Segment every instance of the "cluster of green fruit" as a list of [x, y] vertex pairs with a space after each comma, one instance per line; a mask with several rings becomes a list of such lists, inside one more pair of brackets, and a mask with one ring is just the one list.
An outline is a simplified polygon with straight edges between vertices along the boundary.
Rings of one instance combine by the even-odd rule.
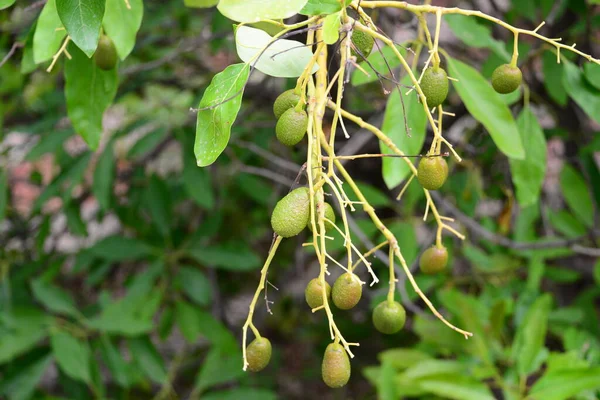
[[283, 144], [287, 146], [293, 146], [299, 143], [304, 137], [306, 133], [308, 125], [308, 114], [302, 109], [298, 109], [298, 105], [301, 99], [300, 95], [297, 93], [296, 89], [291, 89], [284, 92], [278, 96], [274, 103], [273, 110], [274, 114], [277, 119], [276, 130], [277, 139]]
[[116, 48], [113, 42], [109, 37], [105, 35], [101, 35], [99, 40], [98, 45], [93, 57], [96, 65], [103, 70], [110, 70], [114, 69], [117, 63], [117, 53]]

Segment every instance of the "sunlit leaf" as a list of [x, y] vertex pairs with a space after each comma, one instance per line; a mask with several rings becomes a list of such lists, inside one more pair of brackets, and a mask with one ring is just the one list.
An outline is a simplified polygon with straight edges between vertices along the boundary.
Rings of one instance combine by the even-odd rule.
[[256, 22], [268, 19], [282, 19], [290, 17], [298, 13], [308, 1], [306, 0], [288, 0], [284, 1], [278, 0], [220, 0], [217, 7], [223, 15], [235, 21], [242, 22]]

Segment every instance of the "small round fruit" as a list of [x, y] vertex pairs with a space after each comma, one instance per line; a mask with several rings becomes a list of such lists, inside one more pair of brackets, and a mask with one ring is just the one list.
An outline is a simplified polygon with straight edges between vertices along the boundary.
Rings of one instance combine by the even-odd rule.
[[428, 107], [431, 108], [438, 106], [444, 102], [448, 94], [449, 86], [447, 74], [444, 69], [432, 67], [425, 70], [421, 82], [421, 88], [426, 98]]
[[[325, 205], [325, 218], [331, 221], [335, 224], [336, 218], [335, 213], [332, 206], [328, 203], [324, 203]], [[333, 224], [327, 221], [324, 221], [325, 231], [328, 232], [334, 229]], [[311, 232], [312, 232], [312, 225], [309, 219], [308, 227]]]
[[246, 348], [246, 353], [248, 365], [248, 369], [253, 372], [257, 372], [263, 370], [269, 363], [271, 357], [272, 351], [272, 347], [270, 341], [266, 338], [263, 337], [254, 339]]
[[294, 146], [302, 140], [306, 133], [308, 125], [308, 118], [307, 114], [304, 110], [296, 111], [295, 108], [290, 108], [281, 115], [276, 125], [276, 135], [278, 140], [283, 144], [287, 146]]
[[352, 308], [360, 301], [362, 294], [362, 286], [355, 274], [343, 273], [335, 282], [332, 291], [332, 299], [337, 308], [344, 310], [348, 310]]
[[448, 174], [448, 166], [446, 160], [441, 157], [423, 157], [420, 161], [418, 167], [418, 173], [417, 178], [422, 187], [428, 190], [437, 190], [443, 185], [447, 178]]
[[446, 248], [442, 246], [442, 247], [433, 246], [428, 249], [424, 251], [421, 257], [419, 262], [420, 268], [423, 273], [429, 274], [433, 274], [444, 270], [447, 265], [448, 259], [448, 252]]
[[503, 64], [496, 68], [493, 73], [491, 79], [492, 85], [495, 91], [501, 94], [507, 94], [512, 92], [516, 90], [521, 85], [522, 81], [522, 72], [518, 67], [507, 64]]
[[351, 41], [357, 49], [351, 48], [351, 54], [358, 58], [362, 57], [367, 58], [371, 52], [374, 44], [374, 40], [373, 37], [362, 31], [354, 30], [351, 37]]
[[310, 210], [309, 203], [309, 189], [306, 187], [301, 187], [292, 191], [284, 197], [276, 204], [271, 217], [271, 224], [275, 233], [283, 238], [287, 238], [295, 236], [301, 232], [306, 226], [308, 222]]
[[117, 53], [116, 48], [113, 42], [109, 37], [105, 35], [101, 35], [98, 44], [97, 48], [94, 54], [94, 60], [96, 64], [100, 69], [105, 70], [111, 70], [115, 68], [117, 61]]
[[349, 358], [343, 346], [338, 343], [332, 343], [327, 346], [324, 356], [322, 366], [322, 377], [325, 384], [331, 388], [340, 388], [347, 384], [350, 378], [351, 372], [351, 367]]
[[[308, 284], [305, 290], [305, 298], [308, 305], [312, 309], [319, 307], [323, 305], [322, 286], [319, 278], [313, 278]], [[326, 289], [326, 295], [329, 300], [331, 293], [331, 286], [325, 281]]]
[[376, 307], [373, 312], [373, 324], [378, 331], [385, 334], [394, 334], [401, 330], [405, 323], [406, 317], [406, 312], [402, 305], [396, 301], [392, 302], [385, 300]]
[[300, 100], [300, 95], [296, 94], [294, 89], [290, 89], [280, 94], [275, 101], [273, 107], [273, 111], [276, 118], [279, 119], [284, 112], [291, 108], [296, 106]]

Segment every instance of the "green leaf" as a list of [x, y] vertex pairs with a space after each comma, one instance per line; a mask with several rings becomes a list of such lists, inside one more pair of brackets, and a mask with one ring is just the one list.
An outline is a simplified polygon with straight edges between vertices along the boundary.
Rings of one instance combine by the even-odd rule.
[[244, 374], [242, 367], [242, 356], [236, 352], [224, 352], [218, 348], [213, 347], [209, 352], [204, 361], [197, 377], [196, 384], [196, 388], [201, 391], [215, 385], [222, 384], [236, 379]]
[[539, 366], [537, 362], [538, 354], [543, 351], [547, 328], [548, 318], [551, 306], [551, 296], [547, 294], [540, 297], [532, 304], [527, 313], [521, 322], [516, 333], [512, 350], [512, 359], [516, 360], [517, 370], [522, 379], [536, 370]]
[[289, 0], [282, 2], [279, 0], [220, 0], [217, 8], [226, 17], [235, 21], [242, 22], [256, 22], [268, 19], [282, 19], [290, 17], [298, 13], [308, 1], [306, 0]]
[[[246, 26], [241, 26], [236, 29], [235, 38], [237, 53], [241, 60], [268, 75], [275, 77], [299, 77], [303, 72], [305, 68], [312, 58], [313, 54], [310, 49], [298, 41], [285, 39], [279, 39], [273, 43], [274, 38], [262, 30]], [[312, 68], [312, 74], [318, 70], [318, 65], [314, 64]]]
[[586, 80], [596, 88], [600, 90], [600, 65], [595, 63], [589, 62], [584, 64], [584, 71]]
[[243, 91], [249, 75], [249, 66], [245, 64], [235, 64], [229, 66], [223, 71], [215, 76], [206, 90], [199, 104], [199, 108], [212, 107], [212, 108], [198, 111], [194, 149], [198, 166], [206, 166], [213, 163], [226, 147], [229, 140], [231, 128], [240, 109]]
[[378, 398], [381, 400], [395, 400], [399, 398], [398, 394], [396, 392], [396, 372], [393, 365], [390, 361], [383, 361], [381, 367], [380, 375], [378, 377], [376, 387], [377, 385]]
[[115, 262], [119, 261], [132, 260], [146, 257], [150, 255], [153, 249], [146, 244], [136, 239], [117, 235], [105, 238], [98, 242], [88, 249], [89, 252], [95, 256], [102, 259]]
[[127, 154], [127, 159], [137, 159], [142, 157], [146, 155], [151, 151], [155, 149], [159, 144], [165, 140], [169, 134], [169, 130], [162, 128], [155, 131], [149, 133], [144, 136], [140, 139], [136, 141], [134, 145], [130, 148]]
[[500, 150], [511, 159], [524, 159], [525, 153], [516, 123], [509, 109], [502, 101], [499, 96], [493, 89], [488, 81], [484, 79], [478, 71], [466, 64], [451, 58], [447, 58], [450, 76], [459, 80], [453, 83], [465, 105], [474, 118], [483, 124]]
[[563, 72], [563, 64], [558, 64], [555, 54], [549, 51], [545, 51], [542, 57], [543, 63], [544, 86], [551, 98], [561, 106], [566, 106], [568, 97], [562, 80]]
[[[336, 13], [342, 9], [341, 0], [309, 0], [300, 11], [299, 13], [305, 15], [311, 16], [315, 15], [330, 14]], [[350, 4], [352, 0], [344, 0], [344, 7], [346, 7]]]
[[182, 334], [187, 341], [192, 344], [196, 341], [200, 334], [201, 318], [195, 307], [184, 301], [177, 301], [176, 303], [175, 316], [177, 323]]
[[327, 16], [323, 21], [323, 40], [326, 44], [331, 45], [337, 42], [339, 38], [339, 30], [341, 25], [340, 16], [337, 12], [336, 14], [332, 14]]
[[[417, 96], [413, 95], [403, 97], [404, 101], [405, 113], [403, 111], [399, 91], [395, 90], [389, 97], [387, 103], [383, 121], [382, 130], [398, 148], [405, 152], [406, 155], [415, 155], [420, 154], [425, 138], [427, 123], [427, 118], [422, 104], [419, 104]], [[407, 163], [412, 162], [410, 158], [406, 159], [402, 158], [393, 158], [387, 157], [382, 159], [382, 174], [387, 187], [391, 189], [397, 186], [403, 181], [412, 173]], [[393, 152], [380, 140], [380, 149], [383, 154], [393, 154]], [[410, 85], [410, 79], [407, 75], [402, 81], [402, 85]], [[407, 135], [405, 124], [405, 118], [410, 131]]]
[[137, 336], [148, 332], [154, 327], [151, 318], [141, 315], [139, 308], [134, 308], [125, 301], [122, 300], [108, 305], [99, 316], [89, 320], [86, 324], [90, 327], [98, 330], [107, 334], [115, 334], [127, 336]]
[[491, 50], [504, 61], [507, 62], [511, 60], [511, 56], [506, 49], [504, 42], [494, 39], [489, 27], [479, 23], [478, 19], [468, 16], [456, 14], [446, 15], [444, 18], [450, 28], [457, 37], [470, 47], [479, 48], [487, 48]]
[[532, 387], [527, 399], [536, 400], [566, 400], [586, 390], [596, 390], [600, 388], [600, 367], [594, 367], [590, 368], [586, 367], [584, 368], [564, 369], [544, 374]]
[[419, 380], [417, 386], [440, 397], [457, 400], [494, 400], [495, 398], [485, 384], [473, 379], [474, 378], [464, 375], [445, 375], [441, 376], [433, 376], [424, 380]]
[[56, 0], [56, 5], [59, 16], [71, 39], [88, 57], [92, 56], [96, 49], [100, 35], [100, 31], [105, 10], [106, 0]]
[[31, 286], [34, 297], [47, 308], [55, 313], [68, 315], [72, 316], [76, 316], [80, 315], [70, 294], [56, 286], [50, 284], [40, 279], [37, 279], [31, 282]]
[[219, 0], [184, 0], [184, 2], [185, 6], [189, 7], [198, 8], [207, 8], [215, 6], [219, 3]]
[[539, 198], [546, 171], [546, 141], [544, 133], [535, 116], [529, 108], [525, 108], [522, 112], [517, 120], [517, 124], [523, 145], [526, 150], [526, 154], [525, 159], [521, 160], [509, 159], [513, 183], [516, 188], [516, 196], [520, 206], [525, 207], [536, 203]]
[[[371, 185], [367, 184], [363, 182], [357, 182], [358, 187], [365, 197], [373, 207], [385, 207], [391, 205], [390, 197], [377, 188]], [[349, 192], [348, 195], [351, 201], [358, 201], [358, 196], [357, 198], [354, 192]]]
[[21, 67], [20, 72], [24, 75], [28, 74], [32, 72], [36, 69], [36, 65], [34, 61], [33, 46], [33, 40], [36, 28], [37, 28], [37, 20], [31, 26], [27, 35], [25, 41], [21, 63]]
[[77, 339], [66, 332], [61, 331], [51, 335], [51, 347], [55, 358], [62, 371], [71, 378], [87, 383], [91, 382], [90, 369], [90, 353], [87, 342], [83, 342]]
[[33, 40], [33, 60], [37, 64], [50, 60], [59, 49], [66, 35], [66, 32], [61, 21], [56, 8], [56, 4], [55, 0], [48, 0], [38, 18]]
[[46, 354], [39, 358], [39, 357], [22, 366], [12, 374], [6, 374], [0, 383], [0, 394], [6, 395], [8, 400], [26, 400], [30, 399], [34, 392], [36, 387], [53, 359], [51, 355]]
[[26, 161], [34, 161], [38, 160], [41, 156], [47, 153], [54, 152], [63, 146], [67, 139], [73, 135], [73, 131], [69, 130], [55, 130], [41, 137], [38, 143], [29, 152], [25, 158]]
[[565, 163], [559, 177], [560, 181], [561, 190], [564, 198], [571, 210], [587, 227], [592, 227], [594, 223], [594, 210], [592, 197], [586, 182], [579, 172], [568, 164]]
[[212, 298], [212, 290], [210, 282], [201, 271], [196, 268], [190, 267], [181, 267], [178, 272], [176, 278], [177, 283], [189, 297], [193, 301], [200, 305], [205, 306], [210, 305]]
[[76, 132], [81, 135], [91, 149], [97, 149], [102, 133], [102, 118], [105, 110], [111, 103], [116, 93], [118, 82], [116, 69], [105, 71], [98, 68], [93, 60], [88, 58], [78, 49], [74, 46], [68, 46], [72, 59], [65, 63], [65, 93], [68, 115]]
[[254, 251], [241, 242], [223, 243], [203, 248], [195, 247], [189, 250], [190, 256], [205, 266], [240, 271], [245, 271], [254, 269], [260, 267], [261, 261]]
[[150, 181], [145, 191], [144, 202], [149, 210], [152, 222], [156, 226], [163, 237], [167, 237], [170, 232], [171, 218], [170, 211], [171, 211], [169, 194], [170, 192], [168, 187], [165, 182], [155, 175], [150, 176]]
[[102, 24], [105, 32], [112, 40], [115, 45], [119, 57], [122, 61], [130, 54], [134, 47], [137, 33], [141, 25], [143, 17], [143, 5], [142, 0], [127, 0], [131, 8], [127, 8], [127, 3], [123, 0], [106, 0], [106, 10]]
[[14, 4], [16, 0], [0, 0], [0, 10], [6, 9]]
[[212, 392], [208, 394], [202, 396], [202, 400], [237, 400], [241, 399], [246, 400], [278, 400], [277, 394], [268, 390], [242, 387], [241, 388], [231, 389], [216, 392]]
[[210, 170], [199, 168], [194, 161], [194, 157], [191, 151], [184, 151], [183, 154], [184, 167], [182, 172], [183, 186], [190, 197], [201, 207], [205, 209], [210, 210], [214, 208], [214, 197], [211, 179]]
[[600, 259], [598, 259], [594, 265], [593, 275], [595, 280], [596, 284], [600, 286]]
[[106, 212], [110, 207], [110, 199], [112, 194], [114, 177], [115, 177], [115, 166], [116, 162], [114, 156], [112, 142], [109, 142], [103, 153], [99, 158], [95, 169], [92, 187], [92, 191], [102, 210]]
[[122, 357], [120, 353], [111, 342], [109, 338], [103, 335], [101, 338], [101, 353], [106, 365], [110, 371], [113, 377], [118, 384], [123, 387], [128, 387], [131, 385], [130, 372], [130, 366]]
[[37, 309], [16, 307], [12, 309], [10, 314], [0, 314], [5, 320], [6, 327], [2, 331], [2, 340], [0, 340], [0, 364], [3, 364], [28, 351], [32, 348], [42, 339], [46, 337], [47, 333], [47, 316]]
[[5, 169], [0, 172], [0, 221], [4, 220], [6, 210], [6, 206], [8, 202], [8, 177]]
[[565, 59], [560, 60], [564, 65], [562, 81], [568, 94], [585, 112], [590, 117], [600, 124], [600, 89], [597, 88], [588, 83], [584, 77], [583, 72], [577, 66]]
[[139, 338], [129, 339], [128, 343], [131, 354], [139, 369], [144, 372], [144, 374], [154, 382], [158, 384], [163, 384], [168, 379], [163, 360], [153, 344], [148, 337], [141, 337]]
[[411, 348], [398, 348], [386, 350], [378, 354], [378, 358], [383, 362], [388, 362], [393, 365], [395, 369], [402, 370], [413, 366], [423, 361], [432, 359], [432, 357], [426, 353], [422, 351]]
[[[353, 71], [351, 79], [352, 85], [357, 86], [378, 80], [378, 75], [372, 70], [374, 70], [385, 76], [390, 76], [390, 69], [393, 69], [400, 65], [400, 60], [396, 55], [392, 48], [387, 46], [372, 52], [367, 58], [367, 61], [363, 61], [358, 64], [362, 69], [357, 68]], [[406, 47], [403, 45], [397, 45], [396, 47], [399, 53], [404, 56], [406, 55]], [[370, 75], [366, 75], [362, 70], [367, 71]], [[413, 84], [409, 80], [408, 83]]]

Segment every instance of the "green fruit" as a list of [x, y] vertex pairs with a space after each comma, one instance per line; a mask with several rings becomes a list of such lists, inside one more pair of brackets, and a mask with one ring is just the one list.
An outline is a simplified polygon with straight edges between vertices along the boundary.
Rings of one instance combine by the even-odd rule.
[[427, 274], [433, 274], [444, 270], [447, 265], [448, 259], [448, 252], [446, 248], [442, 246], [442, 247], [433, 246], [423, 252], [419, 262], [421, 271]]
[[274, 231], [277, 235], [286, 238], [292, 237], [300, 233], [307, 226], [310, 211], [309, 206], [309, 189], [306, 187], [301, 187], [292, 191], [284, 197], [276, 204], [271, 217], [271, 224]]
[[345, 273], [338, 277], [333, 286], [332, 295], [333, 302], [339, 309], [346, 310], [353, 308], [360, 300], [362, 293], [362, 285], [355, 274]]
[[507, 64], [503, 64], [496, 68], [493, 73], [491, 79], [492, 85], [495, 91], [501, 94], [505, 94], [510, 93], [516, 90], [521, 85], [522, 79], [522, 72], [518, 67]]
[[275, 101], [273, 107], [273, 111], [276, 118], [279, 119], [284, 112], [291, 108], [296, 106], [300, 100], [300, 95], [296, 94], [294, 89], [290, 89], [280, 94]]
[[276, 135], [278, 140], [283, 144], [287, 146], [294, 146], [302, 140], [307, 130], [308, 124], [308, 117], [306, 111], [296, 111], [295, 108], [290, 108], [281, 115], [276, 125]]
[[441, 157], [423, 157], [420, 161], [418, 167], [418, 173], [417, 178], [422, 187], [428, 190], [437, 190], [443, 185], [447, 178], [448, 174], [448, 166], [446, 160]]
[[247, 347], [246, 350], [246, 355], [248, 364], [248, 368], [250, 371], [257, 372], [263, 370], [269, 363], [271, 356], [272, 352], [272, 348], [271, 344], [269, 340], [263, 337], [254, 339]]
[[374, 40], [373, 37], [362, 31], [354, 30], [351, 37], [351, 41], [357, 49], [351, 48], [351, 54], [358, 58], [362, 57], [367, 58], [371, 52], [374, 44]]
[[[308, 305], [312, 309], [319, 307], [323, 305], [322, 286], [319, 278], [313, 278], [308, 284], [305, 290], [305, 298]], [[325, 281], [326, 289], [326, 295], [329, 300], [331, 293], [331, 286]]]
[[444, 102], [448, 94], [449, 86], [447, 75], [444, 69], [432, 67], [426, 70], [423, 75], [420, 86], [426, 98], [428, 107], [433, 108], [438, 106]]
[[406, 313], [402, 305], [396, 301], [392, 302], [385, 300], [376, 307], [373, 312], [373, 324], [378, 331], [385, 334], [393, 334], [401, 330], [405, 323], [406, 317]]
[[323, 360], [322, 367], [322, 378], [326, 385], [332, 388], [340, 388], [347, 384], [350, 378], [351, 372], [351, 367], [349, 358], [343, 346], [338, 343], [330, 343], [326, 349]]
[[94, 60], [96, 64], [100, 69], [105, 70], [111, 70], [115, 68], [117, 61], [117, 53], [116, 48], [113, 42], [109, 37], [105, 35], [101, 35], [98, 44], [97, 48], [94, 54]]
[[[335, 224], [336, 218], [335, 213], [332, 206], [328, 203], [324, 203], [325, 205], [325, 218], [331, 221]], [[326, 233], [334, 229], [333, 225], [329, 222], [328, 221], [324, 221], [325, 229]], [[308, 227], [311, 232], [312, 232], [312, 225], [309, 219]], [[318, 228], [318, 223], [317, 226]]]

